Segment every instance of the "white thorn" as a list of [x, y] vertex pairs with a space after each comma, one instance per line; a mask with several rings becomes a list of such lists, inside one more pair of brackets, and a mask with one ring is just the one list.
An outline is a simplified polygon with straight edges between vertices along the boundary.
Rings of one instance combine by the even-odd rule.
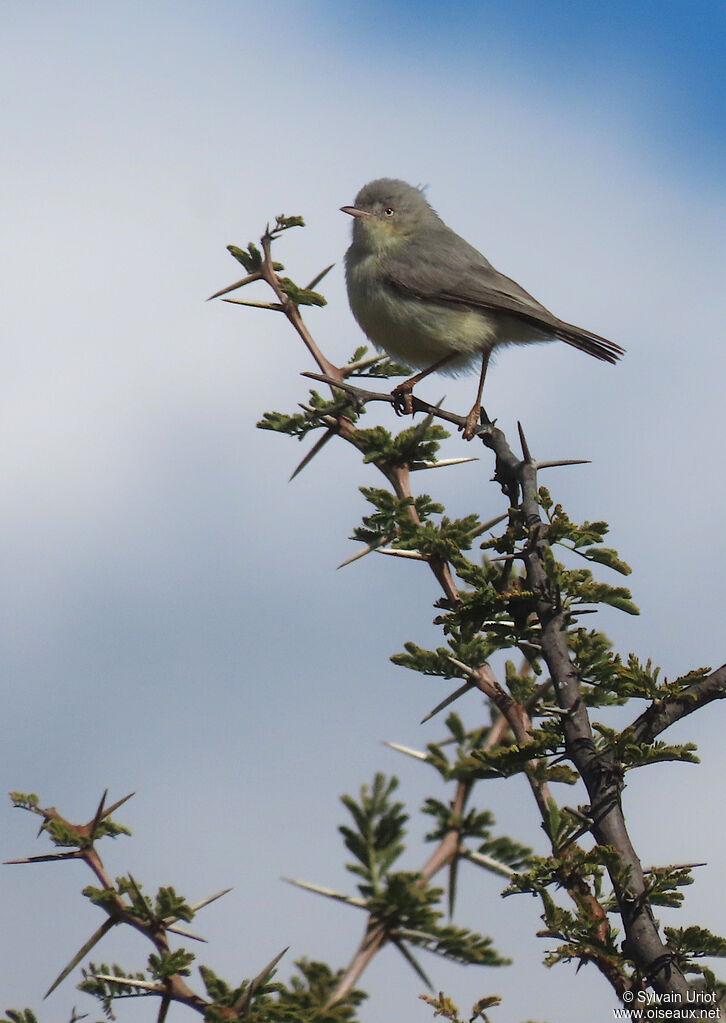
[[391, 741], [384, 741], [384, 745], [385, 745], [394, 750], [402, 753], [416, 759], [424, 761], [426, 760], [428, 755], [421, 751], [413, 749]]
[[380, 548], [377, 552], [381, 554], [422, 561], [428, 561], [428, 558], [417, 551], [400, 549], [386, 548]]
[[436, 461], [425, 461], [418, 465], [411, 468], [411, 472], [442, 467], [476, 461], [480, 460], [475, 457], [460, 457], [458, 458], [453, 458]]

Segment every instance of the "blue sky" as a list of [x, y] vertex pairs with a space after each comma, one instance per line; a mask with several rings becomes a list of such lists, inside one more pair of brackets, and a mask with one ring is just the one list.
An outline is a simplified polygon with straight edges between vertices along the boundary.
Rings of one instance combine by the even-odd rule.
[[493, 74], [518, 89], [523, 82], [560, 95], [579, 94], [598, 103], [592, 116], [617, 116], [637, 126], [644, 148], [659, 147], [684, 171], [717, 185], [723, 180], [725, 147], [726, 83], [723, 66], [726, 43], [726, 15], [722, 3], [698, 2], [608, 3], [517, 0], [507, 5], [489, 2], [442, 5], [434, 0], [392, 4], [376, 0], [366, 5], [366, 17], [351, 16], [350, 5], [329, 3], [321, 6], [334, 22], [336, 41], [356, 63], [383, 55], [395, 62], [426, 66], [434, 83], [439, 76], [463, 75], [473, 84]]
[[[280, 254], [292, 276], [304, 281], [333, 260], [325, 310], [310, 310], [309, 326], [331, 359], [343, 361], [362, 340], [346, 305], [341, 264], [351, 225], [339, 211], [366, 180], [386, 173], [424, 184], [443, 218], [560, 316], [611, 337], [629, 350], [615, 370], [556, 345], [504, 353], [488, 377], [488, 404], [510, 433], [522, 418], [532, 447], [544, 458], [589, 457], [594, 464], [545, 480], [576, 518], [606, 517], [626, 561], [642, 617], [604, 622], [619, 649], [654, 657], [669, 675], [723, 661], [722, 522], [726, 491], [721, 474], [724, 246], [723, 15], [716, 5], [655, 4], [319, 4], [72, 2], [3, 5], [0, 39], [2, 114], [0, 310], [4, 379], [0, 553], [5, 585], [0, 601], [5, 674], [3, 788], [31, 789], [81, 819], [107, 785], [113, 798], [137, 790], [122, 816], [137, 836], [108, 850], [113, 872], [131, 870], [150, 885], [171, 881], [194, 899], [232, 883], [236, 891], [198, 923], [210, 941], [205, 961], [231, 978], [253, 974], [281, 948], [343, 964], [359, 939], [360, 920], [279, 883], [290, 874], [345, 888], [338, 799], [381, 769], [398, 773], [414, 808], [429, 780], [379, 745], [386, 738], [419, 747], [441, 736], [439, 724], [417, 725], [443, 694], [436, 680], [414, 678], [387, 660], [408, 639], [435, 645], [433, 586], [411, 567], [373, 556], [339, 573], [334, 567], [354, 550], [347, 538], [366, 510], [357, 487], [379, 483], [349, 452], [329, 447], [292, 485], [286, 482], [304, 449], [253, 427], [267, 408], [293, 409], [306, 393], [298, 374], [312, 366], [281, 318], [203, 300], [240, 274], [224, 246], [253, 239], [276, 212], [304, 213], [309, 226], [281, 242]], [[504, 1020], [543, 1015], [567, 1023], [595, 1017], [610, 996], [595, 977], [540, 969], [543, 950], [530, 900], [500, 902], [497, 888], [465, 877], [464, 924], [490, 930], [505, 954], [520, 949], [532, 989], [515, 969], [484, 975], [426, 964], [462, 1006], [491, 989], [505, 995]], [[88, 877], [41, 866], [34, 871], [0, 870], [1, 896], [12, 924], [0, 936], [0, 1006], [40, 1005], [40, 993], [98, 922], [77, 893]], [[694, 728], [705, 759], [695, 800], [694, 768], [664, 769], [680, 803], [677, 825], [656, 815], [650, 778], [631, 777], [625, 807], [644, 862], [693, 861], [722, 842], [718, 823], [701, 810], [721, 797], [722, 733], [717, 709]], [[414, 977], [399, 979], [395, 957], [383, 955], [365, 979], [372, 996], [362, 1019], [430, 1020]], [[424, 483], [454, 514], [502, 510], [484, 460]], [[724, 868], [715, 861], [688, 895], [688, 919], [720, 927]], [[537, 825], [519, 812], [528, 797], [513, 784], [486, 793], [502, 827], [524, 841], [540, 842]], [[32, 823], [0, 803], [3, 858], [35, 851]], [[468, 409], [474, 380], [433, 380], [421, 395]], [[67, 982], [42, 1009], [42, 1022], [67, 1020], [78, 995]], [[101, 951], [132, 968], [146, 952], [131, 940]], [[420, 866], [420, 847], [403, 865]], [[474, 698], [461, 712], [481, 715]], [[443, 453], [461, 453], [454, 437]]]

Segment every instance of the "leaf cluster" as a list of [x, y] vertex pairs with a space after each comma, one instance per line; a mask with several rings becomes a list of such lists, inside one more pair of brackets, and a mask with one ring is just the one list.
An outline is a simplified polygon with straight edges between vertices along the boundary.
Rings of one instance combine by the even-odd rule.
[[354, 422], [358, 414], [351, 404], [335, 399], [324, 399], [316, 390], [310, 390], [308, 401], [303, 412], [289, 414], [276, 411], [266, 412], [256, 425], [258, 429], [267, 430], [285, 434], [302, 441], [312, 431], [326, 427], [325, 417], [343, 413]]
[[646, 889], [648, 898], [651, 904], [672, 908], [678, 908], [683, 904], [684, 894], [678, 889], [692, 885], [694, 881], [691, 865], [674, 865], [676, 866], [652, 867], [647, 871], [646, 879], [647, 885]]
[[665, 927], [664, 931], [668, 944], [681, 968], [685, 973], [699, 975], [704, 978], [707, 990], [716, 992], [722, 1000], [726, 992], [726, 985], [718, 981], [712, 970], [704, 966], [700, 961], [705, 957], [726, 958], [726, 938], [714, 934], [708, 929], [693, 925], [683, 928]]
[[327, 964], [302, 958], [294, 963], [299, 974], [294, 974], [287, 984], [273, 980], [274, 969], [253, 980], [246, 980], [232, 989], [208, 967], [201, 966], [200, 971], [206, 992], [212, 1003], [205, 1013], [205, 1023], [230, 1023], [230, 1019], [258, 1023], [344, 1023], [355, 1019], [355, 1009], [367, 996], [363, 991], [354, 988], [346, 997], [329, 1006], [328, 1002], [344, 971], [332, 971]]
[[609, 532], [609, 525], [605, 521], [585, 522], [579, 525], [571, 520], [560, 504], [555, 504], [547, 488], [539, 487], [538, 500], [546, 515], [549, 524], [547, 535], [549, 544], [559, 544], [589, 561], [604, 565], [623, 575], [631, 574], [631, 567], [621, 559], [616, 551], [602, 546], [605, 535]]
[[129, 829], [111, 818], [110, 811], [125, 801], [127, 797], [103, 813], [105, 796], [94, 818], [85, 825], [77, 825], [70, 822], [57, 813], [54, 807], [42, 808], [37, 794], [12, 791], [8, 794], [14, 806], [31, 812], [44, 818], [39, 833], [45, 833], [56, 846], [67, 848], [86, 849], [91, 847], [95, 841], [103, 837], [115, 837], [132, 834]]
[[368, 428], [360, 428], [356, 433], [356, 447], [362, 452], [364, 464], [373, 463], [381, 467], [407, 466], [414, 471], [435, 460], [441, 442], [449, 436], [449, 432], [442, 426], [428, 418], [421, 423], [405, 429], [395, 435], [380, 425]]
[[372, 514], [363, 517], [362, 525], [354, 529], [352, 538], [373, 545], [378, 545], [382, 542], [387, 542], [400, 532], [406, 533], [415, 528], [411, 522], [409, 509], [413, 507], [421, 521], [426, 521], [430, 516], [443, 510], [441, 506], [434, 502], [426, 494], [415, 497], [399, 498], [389, 490], [372, 487], [361, 487], [360, 491], [368, 502], [376, 509]]
[[[485, 743], [490, 730], [489, 725], [470, 730], [466, 729], [458, 714], [451, 712], [446, 719], [445, 724], [449, 733], [441, 742], [428, 744], [426, 760], [440, 775], [444, 781], [472, 782], [479, 777], [480, 764], [472, 754]], [[447, 756], [446, 748], [454, 745], [454, 757]], [[397, 660], [393, 663], [405, 663]]]
[[122, 900], [129, 910], [136, 918], [155, 929], [161, 930], [173, 922], [180, 921], [190, 922], [193, 918], [194, 912], [183, 896], [177, 894], [172, 886], [164, 886], [159, 889], [153, 899], [143, 892], [141, 883], [137, 882], [132, 875], [116, 878], [116, 888], [98, 888], [90, 885], [83, 889], [83, 894], [94, 904], [110, 908], [118, 904], [118, 899]]
[[[421, 994], [419, 997], [434, 1009], [434, 1017], [442, 1017], [449, 1020], [453, 1023], [464, 1023], [459, 1009], [450, 998], [440, 991], [436, 996]], [[484, 1010], [497, 1006], [502, 1002], [500, 996], [485, 996], [477, 1001], [472, 1008], [467, 1023], [473, 1023], [477, 1019], [481, 1019], [485, 1023], [489, 1023], [489, 1017]]]
[[395, 376], [410, 376], [411, 368], [405, 365], [397, 363], [389, 358], [382, 355], [370, 363], [366, 358], [369, 348], [364, 345], [357, 348], [350, 359], [348, 365], [366, 360], [366, 365], [349, 373], [349, 377], [386, 379]]
[[391, 796], [398, 786], [398, 780], [394, 777], [388, 778], [381, 773], [377, 773], [370, 789], [366, 784], [361, 787], [359, 800], [355, 800], [352, 796], [344, 795], [341, 800], [353, 819], [355, 827], [340, 825], [339, 830], [344, 839], [345, 845], [355, 858], [356, 862], [346, 865], [347, 869], [362, 879], [359, 889], [364, 898], [371, 897], [380, 890], [382, 880], [404, 850], [405, 824], [408, 818], [402, 803], [392, 801]]
[[658, 763], [672, 761], [695, 764], [700, 762], [694, 751], [698, 748], [693, 743], [669, 744], [660, 740], [654, 740], [649, 743], [636, 743], [631, 740], [628, 729], [620, 732], [593, 721], [593, 730], [599, 734], [598, 748], [612, 751], [621, 767], [626, 770]]
[[104, 963], [97, 964], [90, 962], [87, 967], [82, 969], [82, 979], [78, 986], [79, 990], [96, 998], [101, 1004], [102, 1011], [108, 1020], [115, 1020], [113, 1005], [115, 999], [134, 997], [139, 993], [139, 989], [129, 985], [104, 979], [109, 976], [134, 980], [144, 981], [148, 979], [143, 972], [126, 972], [122, 967], [115, 963], [111, 965]]
[[[429, 983], [418, 965], [405, 950], [405, 944], [410, 944], [455, 961], [488, 965], [499, 965], [505, 962], [493, 949], [491, 939], [452, 925], [440, 923], [444, 912], [439, 908], [443, 891], [427, 884], [417, 872], [392, 872], [391, 867], [403, 851], [404, 825], [406, 818], [402, 805], [391, 798], [398, 784], [396, 778], [388, 778], [378, 773], [371, 787], [363, 786], [358, 801], [347, 795], [341, 799], [353, 818], [355, 828], [343, 826], [339, 829], [349, 850], [355, 855], [357, 861], [347, 868], [363, 879], [358, 887], [372, 921], [383, 926], [388, 940], [396, 944], [416, 971]], [[468, 821], [474, 835], [486, 840], [491, 816], [474, 814]]]

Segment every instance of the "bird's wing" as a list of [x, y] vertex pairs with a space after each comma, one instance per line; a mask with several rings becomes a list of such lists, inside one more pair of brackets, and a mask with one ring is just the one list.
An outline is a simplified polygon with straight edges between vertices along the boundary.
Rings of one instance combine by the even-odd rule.
[[428, 235], [425, 247], [414, 242], [396, 251], [382, 268], [391, 287], [426, 300], [462, 305], [476, 309], [510, 313], [532, 324], [537, 330], [558, 338], [604, 361], [615, 362], [624, 350], [617, 345], [589, 331], [568, 324], [556, 317], [513, 280], [497, 271], [483, 255], [448, 228], [442, 227], [434, 237]]
[[558, 321], [552, 314], [514, 281], [497, 271], [484, 256], [443, 224], [440, 230], [428, 232], [425, 245], [412, 240], [399, 249], [395, 249], [384, 267], [391, 284], [427, 300], [465, 304], [474, 308], [495, 309], [538, 318], [551, 329]]

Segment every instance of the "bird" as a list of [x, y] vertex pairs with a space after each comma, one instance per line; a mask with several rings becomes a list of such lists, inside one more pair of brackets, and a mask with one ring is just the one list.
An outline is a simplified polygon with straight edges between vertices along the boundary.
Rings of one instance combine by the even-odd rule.
[[412, 394], [414, 386], [434, 371], [461, 372], [481, 360], [477, 399], [463, 425], [463, 435], [468, 440], [477, 434], [481, 415], [481, 398], [491, 352], [506, 345], [560, 340], [604, 362], [614, 364], [626, 351], [610, 340], [557, 318], [511, 278], [497, 271], [481, 253], [446, 225], [429, 203], [422, 190], [396, 178], [380, 178], [367, 183], [358, 193], [353, 204], [339, 208], [353, 218], [352, 242], [345, 255], [345, 278], [350, 309], [359, 325], [376, 348], [418, 372], [391, 391], [397, 412], [413, 412]]

